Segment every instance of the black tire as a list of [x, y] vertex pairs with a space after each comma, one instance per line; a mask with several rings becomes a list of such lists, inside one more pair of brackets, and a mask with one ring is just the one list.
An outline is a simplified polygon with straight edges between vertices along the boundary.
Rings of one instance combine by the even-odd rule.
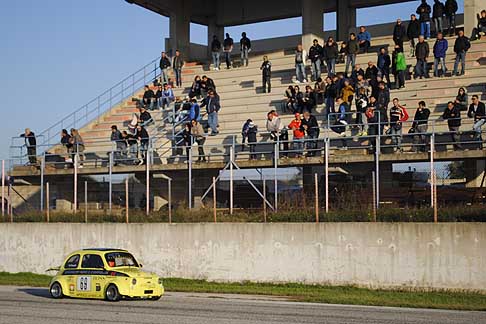
[[108, 301], [115, 302], [120, 300], [121, 298], [121, 297], [117, 288], [116, 285], [112, 284], [110, 284], [107, 288], [105, 292], [105, 299]]
[[59, 299], [63, 297], [62, 286], [57, 282], [55, 282], [50, 286], [49, 290], [51, 297], [55, 299]]
[[152, 302], [153, 301], [156, 301], [160, 299], [162, 296], [153, 296], [155, 297], [151, 297]]

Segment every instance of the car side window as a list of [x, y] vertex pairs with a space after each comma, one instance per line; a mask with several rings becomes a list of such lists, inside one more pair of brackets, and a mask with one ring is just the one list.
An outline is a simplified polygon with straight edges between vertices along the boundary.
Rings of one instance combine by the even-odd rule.
[[73, 268], [77, 268], [77, 267], [79, 263], [80, 255], [78, 254], [71, 256], [66, 262], [64, 266], [64, 268], [72, 269]]
[[82, 259], [81, 268], [104, 268], [104, 265], [101, 256], [94, 254], [85, 254]]

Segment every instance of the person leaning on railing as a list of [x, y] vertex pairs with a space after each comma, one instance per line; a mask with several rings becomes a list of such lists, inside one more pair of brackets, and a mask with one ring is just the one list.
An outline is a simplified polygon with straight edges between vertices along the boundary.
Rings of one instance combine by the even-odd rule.
[[138, 126], [137, 124], [137, 130], [135, 135], [133, 136], [138, 140], [139, 144], [139, 150], [140, 156], [138, 164], [141, 165], [145, 163], [146, 163], [148, 157], [147, 150], [148, 152], [149, 142], [149, 135], [145, 128], [139, 124]]
[[69, 155], [72, 151], [72, 148], [73, 146], [70, 141], [71, 137], [66, 129], [63, 129], [61, 132], [61, 141], [60, 139], [61, 145], [63, 145], [66, 149], [66, 150]]
[[417, 109], [415, 113], [414, 120], [412, 126], [412, 131], [409, 131], [409, 133], [414, 133], [414, 145], [411, 151], [418, 152], [426, 152], [426, 135], [428, 128], [428, 121], [430, 114], [430, 110], [426, 106], [425, 101], [420, 101]]
[[203, 128], [201, 124], [196, 120], [192, 120], [191, 123], [192, 124], [191, 129], [191, 134], [195, 142], [197, 143], [198, 147], [198, 162], [207, 162], [203, 146], [206, 140], [205, 133]]
[[271, 111], [267, 113], [266, 128], [270, 134], [270, 138], [276, 142], [280, 141], [282, 144], [284, 153], [283, 151], [282, 155], [286, 158], [288, 155], [289, 146], [288, 139], [288, 130], [282, 127], [280, 118], [275, 110], [271, 110]]
[[403, 123], [408, 120], [409, 116], [407, 111], [405, 107], [401, 105], [398, 98], [393, 98], [393, 105], [390, 109], [390, 124], [389, 133], [392, 137], [392, 142], [394, 146], [394, 152], [398, 151], [403, 152], [402, 146], [402, 135]]
[[[77, 129], [73, 128], [71, 130], [71, 136], [70, 140], [72, 145], [73, 145], [72, 149], [73, 157], [73, 162], [74, 160], [74, 156], [79, 153], [79, 157], [80, 161], [84, 161], [85, 157], [84, 153], [85, 149], [85, 145], [83, 140]], [[78, 167], [82, 168], [82, 164]]]
[[26, 128], [24, 133], [19, 136], [23, 137], [25, 141], [25, 145], [27, 149], [27, 154], [29, 162], [32, 165], [37, 164], [36, 149], [36, 138], [34, 132], [33, 132], [28, 128]]

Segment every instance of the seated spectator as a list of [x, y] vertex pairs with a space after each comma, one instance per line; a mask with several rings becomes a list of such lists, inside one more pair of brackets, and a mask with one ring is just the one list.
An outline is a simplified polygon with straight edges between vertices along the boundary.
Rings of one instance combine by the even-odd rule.
[[201, 91], [201, 77], [198, 75], [196, 75], [190, 89], [189, 94], [189, 98], [191, 99], [197, 97], [195, 98], [200, 98], [202, 94]]
[[405, 56], [402, 49], [397, 45], [396, 44], [394, 52], [392, 54], [392, 73], [394, 74], [395, 82], [395, 88], [398, 89], [405, 88], [405, 78], [406, 80], [405, 74], [407, 69], [407, 65], [406, 61]]
[[19, 136], [23, 137], [25, 141], [25, 145], [27, 149], [27, 155], [29, 162], [29, 164], [33, 165], [37, 164], [36, 147], [36, 138], [34, 132], [33, 132], [28, 128], [26, 128], [24, 133]]
[[304, 108], [305, 108], [304, 101], [304, 94], [300, 91], [300, 87], [298, 86], [294, 86], [295, 96], [295, 109], [294, 114], [297, 113], [302, 113]]
[[314, 95], [314, 105], [316, 105], [320, 104], [324, 102], [324, 93], [326, 85], [326, 83], [321, 79], [323, 78], [317, 78], [319, 79], [315, 82], [313, 91]]
[[468, 110], [468, 117], [474, 119], [473, 129], [476, 133], [476, 139], [481, 142], [481, 149], [482, 147], [482, 128], [486, 121], [486, 108], [484, 103], [480, 101], [478, 95], [472, 95], [472, 102]]
[[342, 88], [346, 85], [344, 83], [346, 79], [344, 74], [340, 72], [336, 74], [338, 75], [333, 77], [333, 80], [336, 85], [336, 88], [338, 96], [342, 93], [341, 92]]
[[207, 161], [205, 155], [204, 149], [203, 146], [206, 140], [205, 133], [203, 128], [201, 124], [196, 121], [198, 120], [192, 120], [191, 123], [192, 124], [191, 129], [191, 134], [195, 142], [197, 143], [198, 147], [198, 162], [205, 162]]
[[364, 71], [360, 66], [360, 64], [356, 64], [354, 69], [353, 70], [351, 74], [351, 79], [353, 83], [354, 86], [358, 80], [358, 76], [361, 75], [364, 77], [365, 76], [365, 72]]
[[381, 47], [378, 55], [377, 64], [377, 68], [383, 80], [385, 80], [386, 78], [387, 85], [389, 88], [391, 87], [390, 76], [391, 59], [390, 56], [387, 51], [385, 47]]
[[451, 133], [453, 144], [454, 142], [454, 149], [462, 149], [462, 145], [460, 143], [460, 136], [459, 129], [461, 125], [461, 120], [460, 107], [453, 102], [449, 101], [446, 108], [442, 115], [440, 119], [447, 120], [449, 132]]
[[139, 124], [143, 127], [145, 127], [153, 123], [153, 119], [151, 115], [145, 108], [146, 107], [141, 107], [139, 108], [140, 116], [139, 114], [138, 124]]
[[145, 128], [139, 124], [137, 128], [136, 134], [134, 136], [140, 144], [139, 148], [140, 158], [138, 164], [141, 165], [145, 163], [146, 163], [148, 156], [147, 152], [149, 147], [149, 135]]
[[344, 86], [341, 91], [340, 96], [346, 104], [350, 107], [353, 99], [354, 99], [354, 95], [355, 91], [353, 87], [351, 85], [349, 80], [347, 78], [344, 82]]
[[370, 61], [368, 63], [368, 66], [365, 73], [365, 79], [367, 79], [369, 81], [373, 79], [376, 79], [378, 75], [378, 69], [374, 63]]
[[160, 105], [162, 109], [165, 109], [166, 107], [170, 108], [171, 103], [175, 100], [174, 92], [173, 92], [172, 88], [170, 88], [168, 84], [164, 84], [162, 94], [160, 100], [161, 104]]
[[413, 152], [426, 152], [427, 148], [426, 147], [427, 144], [426, 139], [426, 135], [428, 128], [428, 121], [430, 114], [430, 109], [426, 108], [426, 104], [424, 101], [420, 101], [417, 109], [415, 113], [414, 120], [412, 125], [412, 129], [414, 134], [414, 145], [412, 149]]
[[213, 79], [209, 78], [205, 75], [202, 78], [200, 85], [201, 85], [201, 94], [203, 97], [207, 97], [209, 90], [216, 90], [216, 87], [214, 82]]
[[367, 97], [369, 95], [370, 91], [370, 87], [369, 82], [365, 79], [364, 79], [363, 75], [360, 74], [359, 73], [357, 82], [355, 84], [355, 93], [357, 94], [361, 93], [361, 89], [364, 89], [364, 93]]
[[369, 48], [371, 45], [371, 35], [366, 29], [364, 26], [360, 26], [360, 31], [357, 36], [359, 47], [364, 53], [368, 53]]
[[295, 113], [296, 107], [296, 95], [294, 87], [290, 85], [286, 90], [285, 93], [285, 101], [286, 109], [292, 111], [292, 113]]
[[303, 97], [302, 104], [303, 106], [302, 113], [305, 111], [312, 112], [312, 110], [315, 106], [315, 98], [314, 93], [310, 85], [306, 85], [306, 90]]
[[317, 152], [317, 140], [319, 136], [320, 131], [318, 123], [316, 117], [309, 112], [310, 111], [305, 111], [303, 115], [303, 119], [301, 121], [301, 131], [305, 132], [307, 136], [307, 140], [306, 144], [307, 154], [306, 156], [316, 156]]
[[148, 109], [150, 110], [154, 110], [155, 108], [155, 100], [156, 100], [154, 92], [152, 91], [148, 85], [145, 85], [144, 88], [145, 91], [144, 92], [142, 101], [144, 106]]
[[398, 151], [403, 152], [401, 145], [402, 143], [402, 134], [403, 122], [407, 121], [409, 117], [408, 113], [405, 107], [401, 105], [398, 98], [393, 98], [393, 105], [390, 109], [390, 124], [389, 133], [392, 137], [392, 142], [394, 146], [394, 152]]
[[472, 35], [471, 38], [472, 41], [479, 39], [486, 36], [486, 10], [482, 10], [480, 14], [480, 15], [477, 16], [478, 22], [477, 27], [473, 29]]
[[71, 137], [66, 129], [63, 129], [61, 132], [61, 143], [66, 149], [68, 154], [71, 153], [72, 148], [72, 144], [70, 143], [70, 139]]
[[303, 153], [304, 139], [305, 134], [301, 129], [301, 125], [302, 123], [301, 118], [299, 113], [296, 113], [294, 118], [287, 127], [293, 131], [293, 135], [292, 148], [295, 153], [296, 157], [301, 157]]
[[324, 93], [325, 101], [325, 115], [327, 120], [329, 118], [329, 114], [334, 113], [335, 113], [335, 102], [337, 95], [337, 90], [336, 85], [333, 80], [329, 77], [327, 77], [326, 80], [326, 84]]
[[455, 105], [457, 105], [461, 111], [466, 111], [468, 108], [468, 96], [466, 91], [464, 87], [460, 87], [458, 91], [458, 95], [456, 97], [455, 101]]

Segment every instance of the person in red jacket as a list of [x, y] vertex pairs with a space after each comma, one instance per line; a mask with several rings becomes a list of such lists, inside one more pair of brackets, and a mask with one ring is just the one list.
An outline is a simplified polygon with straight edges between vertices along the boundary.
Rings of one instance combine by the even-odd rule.
[[293, 150], [295, 153], [296, 157], [301, 157], [303, 153], [304, 143], [305, 132], [301, 129], [302, 123], [300, 113], [295, 113], [295, 119], [291, 121], [287, 128], [291, 129], [293, 132], [293, 139], [292, 146]]
[[390, 109], [390, 126], [389, 133], [392, 137], [392, 142], [394, 146], [394, 152], [398, 151], [403, 152], [403, 149], [401, 148], [402, 136], [402, 132], [403, 122], [407, 121], [409, 117], [408, 113], [405, 107], [401, 105], [398, 98], [393, 98], [393, 105]]

